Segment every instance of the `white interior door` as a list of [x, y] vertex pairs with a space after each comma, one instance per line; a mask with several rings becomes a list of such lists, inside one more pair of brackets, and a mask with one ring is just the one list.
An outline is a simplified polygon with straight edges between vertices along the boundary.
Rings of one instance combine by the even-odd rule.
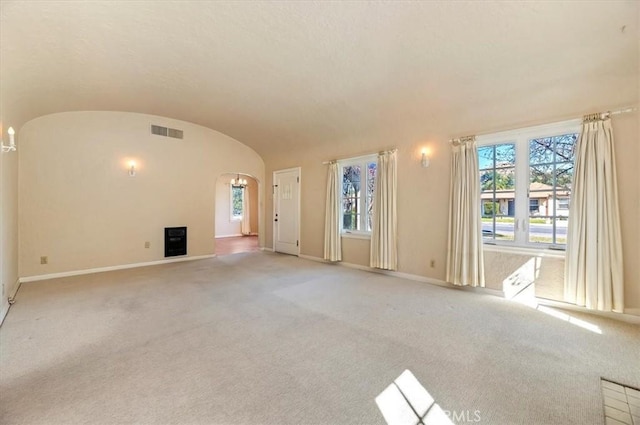
[[299, 255], [299, 233], [300, 199], [300, 168], [294, 168], [285, 170], [275, 171], [273, 175], [274, 213], [274, 251], [288, 254]]

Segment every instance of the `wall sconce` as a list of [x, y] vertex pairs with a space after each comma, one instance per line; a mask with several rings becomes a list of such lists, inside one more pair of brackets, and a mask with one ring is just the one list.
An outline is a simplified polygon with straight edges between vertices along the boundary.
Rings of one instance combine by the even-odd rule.
[[130, 177], [132, 177], [136, 176], [136, 165], [135, 161], [130, 161], [129, 164], [129, 169], [128, 173]]
[[16, 151], [15, 139], [14, 134], [15, 136], [15, 130], [11, 127], [7, 128], [7, 132], [9, 136], [9, 145], [5, 147], [4, 143], [1, 143], [2, 152], [4, 153], [14, 151]]
[[429, 166], [430, 162], [428, 156], [428, 152], [427, 148], [423, 148], [421, 154], [421, 164], [422, 168], [426, 168]]

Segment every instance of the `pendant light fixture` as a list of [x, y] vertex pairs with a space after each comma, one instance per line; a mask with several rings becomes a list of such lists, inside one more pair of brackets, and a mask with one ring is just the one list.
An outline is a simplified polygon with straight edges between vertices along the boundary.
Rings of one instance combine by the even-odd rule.
[[247, 185], [247, 180], [245, 179], [241, 179], [239, 175], [239, 173], [236, 180], [236, 178], [232, 178], [230, 183], [232, 187], [239, 188], [245, 188]]

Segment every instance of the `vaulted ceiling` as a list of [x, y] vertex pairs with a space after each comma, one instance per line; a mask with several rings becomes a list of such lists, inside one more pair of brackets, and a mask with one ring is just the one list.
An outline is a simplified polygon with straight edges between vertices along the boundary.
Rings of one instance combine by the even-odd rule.
[[19, 127], [32, 118], [51, 113], [76, 110], [116, 110], [154, 114], [197, 123], [232, 136], [263, 154], [374, 135], [420, 134], [427, 119], [435, 120], [462, 111], [504, 104], [506, 99], [521, 113], [544, 110], [548, 104], [556, 104], [559, 111], [608, 91], [616, 91], [606, 101], [620, 104], [638, 100], [638, 1], [496, 2], [480, 1], [462, 2], [434, 1], [416, 2], [307, 2], [105, 1], [1, 1], [0, 99], [3, 127]]

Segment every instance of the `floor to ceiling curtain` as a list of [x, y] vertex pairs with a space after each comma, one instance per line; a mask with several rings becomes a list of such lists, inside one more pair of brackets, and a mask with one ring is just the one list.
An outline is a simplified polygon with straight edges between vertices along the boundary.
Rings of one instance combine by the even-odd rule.
[[480, 188], [478, 158], [475, 137], [468, 137], [453, 141], [452, 148], [449, 213], [447, 267], [446, 272], [446, 281], [455, 285], [484, 286], [484, 264], [483, 260]]
[[374, 201], [372, 219], [372, 229], [370, 255], [370, 267], [391, 270], [397, 270], [397, 151], [381, 152], [377, 161], [375, 182]]
[[569, 217], [564, 289], [566, 301], [592, 309], [622, 312], [624, 307], [623, 282], [623, 264], [613, 135], [611, 121], [608, 117], [603, 119], [600, 114], [585, 116], [582, 132], [577, 144], [575, 171]]
[[329, 164], [327, 179], [326, 200], [325, 223], [324, 256], [324, 260], [335, 261], [341, 261], [341, 246], [340, 223], [341, 218], [340, 197], [340, 181], [339, 168], [337, 162], [333, 162]]
[[245, 186], [243, 190], [242, 216], [241, 225], [241, 233], [244, 235], [250, 235], [251, 231], [250, 220], [251, 220], [250, 213], [250, 199], [249, 186]]

